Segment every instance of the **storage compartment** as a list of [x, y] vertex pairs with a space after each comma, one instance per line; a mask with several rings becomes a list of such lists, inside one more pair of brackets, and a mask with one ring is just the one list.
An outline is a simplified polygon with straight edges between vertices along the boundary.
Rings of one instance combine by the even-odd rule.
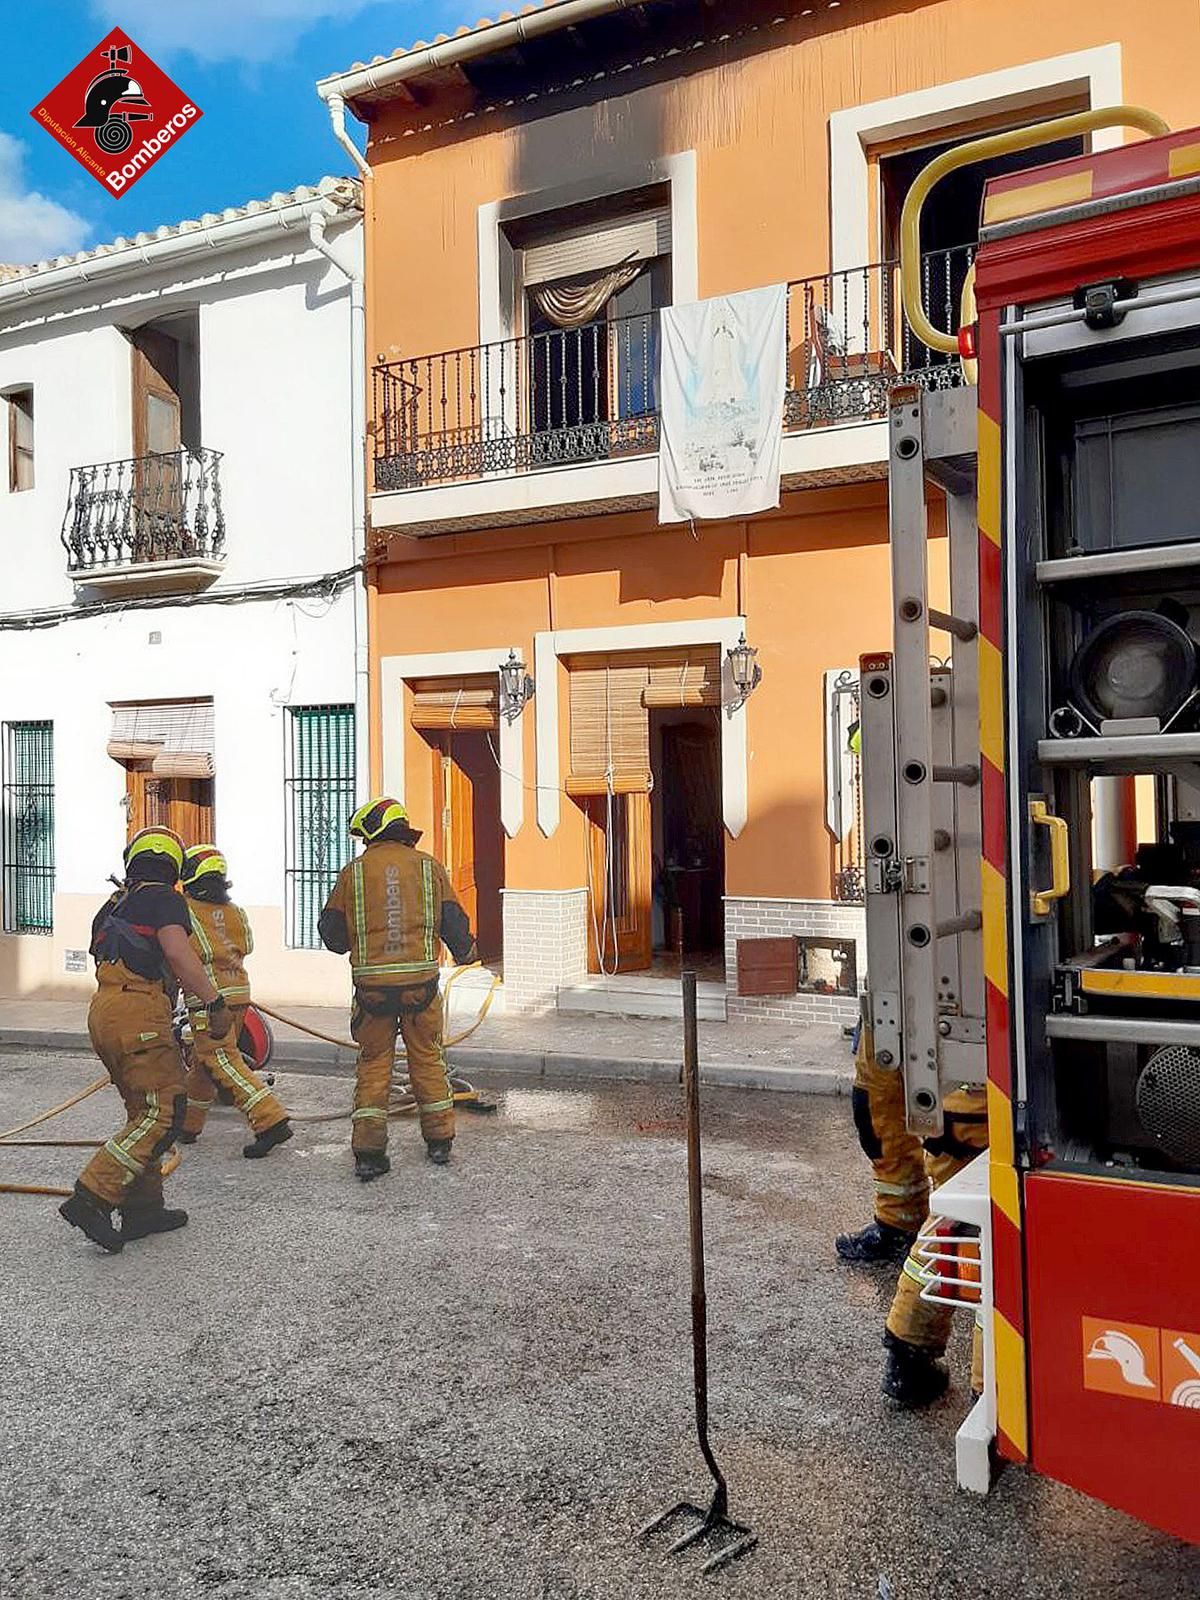
[[1195, 540], [1200, 534], [1200, 404], [1117, 412], [1078, 420], [1074, 430], [1074, 466], [1075, 486], [1074, 545], [1086, 551]]

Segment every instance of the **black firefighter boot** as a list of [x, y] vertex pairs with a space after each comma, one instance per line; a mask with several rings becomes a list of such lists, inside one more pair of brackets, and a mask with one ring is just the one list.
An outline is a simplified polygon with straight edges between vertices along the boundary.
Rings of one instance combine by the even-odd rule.
[[859, 1232], [837, 1236], [835, 1243], [836, 1252], [842, 1260], [853, 1263], [900, 1263], [908, 1253], [916, 1234], [874, 1219]]
[[429, 1160], [436, 1165], [445, 1165], [449, 1163], [451, 1156], [452, 1139], [439, 1139], [426, 1141], [426, 1153]]
[[292, 1138], [294, 1130], [286, 1118], [257, 1134], [253, 1140], [243, 1146], [243, 1156], [247, 1159], [261, 1159], [268, 1155], [272, 1149]]
[[174, 1231], [185, 1226], [188, 1221], [188, 1213], [181, 1209], [167, 1209], [161, 1202], [156, 1205], [140, 1205], [121, 1209], [122, 1221], [121, 1236], [123, 1243], [145, 1238], [154, 1234]]
[[364, 1184], [387, 1174], [390, 1170], [390, 1161], [386, 1153], [379, 1151], [360, 1151], [355, 1153], [355, 1174]]
[[903, 1340], [885, 1330], [883, 1341], [887, 1356], [881, 1387], [884, 1395], [905, 1409], [918, 1409], [930, 1404], [943, 1394], [948, 1386], [949, 1376], [944, 1364], [931, 1352]]
[[59, 1208], [60, 1215], [73, 1226], [79, 1228], [93, 1242], [109, 1253], [120, 1253], [123, 1247], [123, 1237], [113, 1224], [112, 1207], [77, 1181], [74, 1192]]

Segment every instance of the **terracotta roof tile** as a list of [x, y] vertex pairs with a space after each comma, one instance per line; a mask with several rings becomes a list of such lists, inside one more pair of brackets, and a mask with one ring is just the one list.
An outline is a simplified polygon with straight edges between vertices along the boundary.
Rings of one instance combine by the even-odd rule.
[[232, 221], [287, 207], [320, 197], [325, 198], [340, 209], [348, 211], [361, 207], [361, 185], [356, 179], [327, 177], [312, 186], [301, 186], [291, 191], [277, 192], [266, 198], [248, 201], [242, 205], [138, 233], [130, 238], [122, 236], [86, 250], [26, 265], [0, 265], [0, 282], [6, 282], [97, 259], [189, 233], [221, 222]]

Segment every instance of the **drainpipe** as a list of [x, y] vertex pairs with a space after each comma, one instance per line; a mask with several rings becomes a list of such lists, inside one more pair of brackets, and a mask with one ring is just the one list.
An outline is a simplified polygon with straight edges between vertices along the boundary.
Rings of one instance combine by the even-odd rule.
[[354, 629], [356, 792], [360, 800], [368, 795], [370, 783], [369, 742], [370, 715], [366, 577], [366, 376], [365, 353], [366, 343], [364, 278], [361, 268], [343, 259], [325, 238], [328, 215], [315, 211], [309, 219], [309, 238], [314, 248], [331, 262], [348, 281], [350, 292], [351, 350], [350, 391], [351, 436], [352, 526], [353, 560], [362, 567], [361, 577], [354, 587]]
[[368, 181], [373, 174], [370, 165], [349, 135], [346, 128], [346, 103], [343, 94], [334, 92], [329, 95], [326, 101], [328, 107], [333, 135], [337, 141], [349, 154], [363, 179]]

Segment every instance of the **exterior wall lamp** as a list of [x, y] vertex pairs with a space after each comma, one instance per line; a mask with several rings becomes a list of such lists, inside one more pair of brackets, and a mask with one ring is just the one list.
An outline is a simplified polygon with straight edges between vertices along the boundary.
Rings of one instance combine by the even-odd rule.
[[499, 666], [500, 692], [500, 712], [510, 724], [519, 717], [526, 703], [534, 696], [534, 680], [529, 676], [525, 662], [518, 657], [514, 649], [510, 648], [509, 657]]
[[736, 645], [728, 647], [726, 654], [733, 683], [737, 692], [737, 699], [732, 709], [740, 709], [761, 680], [762, 670], [756, 660], [757, 650], [748, 645], [743, 632]]

